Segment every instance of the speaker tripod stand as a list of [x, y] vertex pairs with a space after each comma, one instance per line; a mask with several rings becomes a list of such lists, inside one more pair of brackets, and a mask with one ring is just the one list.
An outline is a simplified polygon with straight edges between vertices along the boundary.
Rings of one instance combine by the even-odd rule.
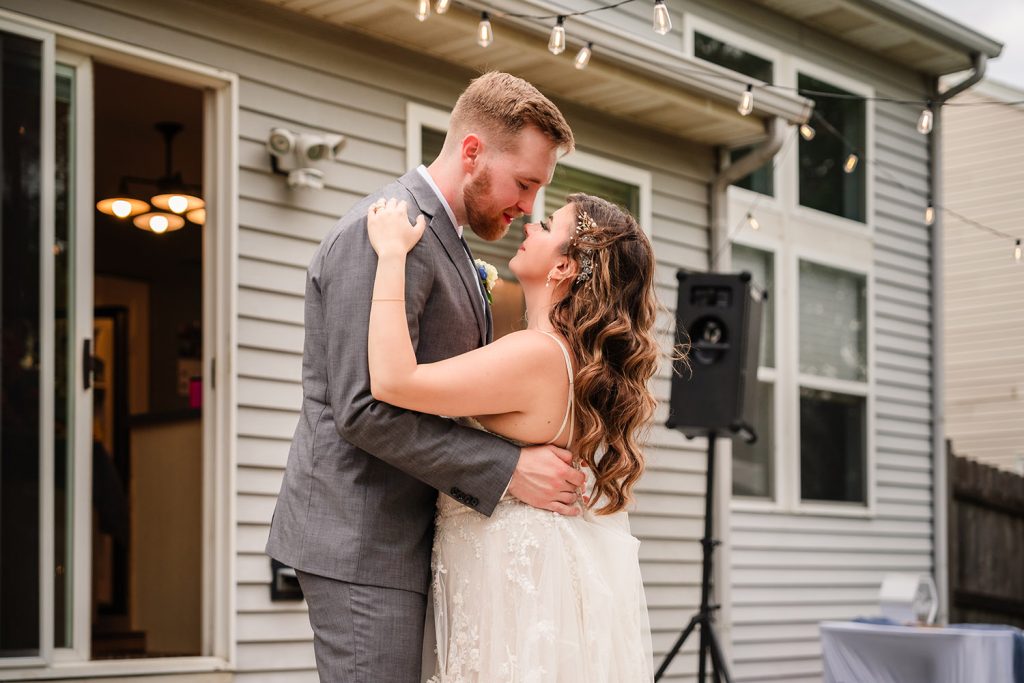
[[720, 542], [712, 538], [713, 529], [715, 446], [718, 436], [714, 429], [707, 433], [707, 460], [704, 535], [701, 542], [703, 554], [701, 594], [701, 602], [698, 611], [692, 618], [666, 656], [655, 675], [654, 680], [659, 681], [682, 646], [695, 628], [699, 627], [698, 677], [696, 683], [704, 683], [708, 656], [710, 655], [714, 680], [718, 683], [732, 683], [711, 619], [712, 611], [718, 607], [710, 605], [710, 585], [713, 566], [713, 555], [715, 546]]

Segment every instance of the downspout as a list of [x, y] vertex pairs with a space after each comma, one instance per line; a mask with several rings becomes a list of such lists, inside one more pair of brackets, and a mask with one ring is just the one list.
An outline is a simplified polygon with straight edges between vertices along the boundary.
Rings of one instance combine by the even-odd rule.
[[[948, 623], [951, 600], [948, 571], [948, 534], [949, 486], [945, 426], [946, 416], [944, 382], [944, 283], [943, 212], [936, 210], [931, 232], [930, 246], [932, 301], [932, 333], [931, 338], [932, 370], [933, 480], [934, 569], [940, 607], [937, 619], [940, 624]], [[933, 127], [929, 139], [932, 184], [931, 189], [933, 206], [943, 206], [942, 145], [942, 104], [977, 83], [984, 77], [988, 57], [980, 52], [972, 56], [972, 73], [959, 83], [939, 95], [936, 81], [933, 111]]]
[[[709, 215], [710, 231], [709, 270], [723, 272], [731, 270], [731, 252], [728, 246], [729, 240], [727, 190], [731, 184], [761, 167], [779, 152], [784, 142], [787, 129], [786, 120], [774, 116], [767, 123], [768, 138], [735, 163], [729, 165], [714, 176], [709, 184]], [[713, 573], [714, 599], [719, 606], [715, 619], [721, 646], [726, 662], [732, 663], [730, 567], [731, 563], [729, 537], [730, 533], [730, 503], [732, 498], [731, 441], [723, 438], [718, 445], [716, 468], [719, 473], [715, 485], [717, 528], [712, 531], [721, 543], [717, 549]]]
[[712, 180], [710, 184], [709, 210], [710, 232], [709, 271], [726, 272], [731, 268], [731, 255], [728, 246], [729, 236], [728, 221], [727, 190], [729, 186], [762, 166], [778, 153], [784, 143], [787, 126], [785, 121], [779, 117], [772, 117], [766, 125], [768, 138], [754, 148], [745, 156], [721, 170]]

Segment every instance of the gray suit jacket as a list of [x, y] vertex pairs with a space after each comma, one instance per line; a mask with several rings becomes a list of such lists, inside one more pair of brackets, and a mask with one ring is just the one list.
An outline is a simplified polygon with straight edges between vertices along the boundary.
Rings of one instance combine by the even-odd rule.
[[354, 206], [325, 237], [308, 268], [305, 298], [305, 337], [303, 359], [303, 401], [271, 527], [267, 554], [304, 572], [355, 583], [426, 592], [437, 490], [488, 516], [505, 490], [518, 461], [519, 449], [508, 442], [439, 417], [403, 410], [374, 400], [370, 393], [367, 360], [368, 319], [377, 259], [366, 234], [366, 211], [379, 196], [408, 200], [410, 220], [423, 213], [429, 226], [407, 259], [406, 312], [417, 360], [425, 364], [473, 350], [489, 340], [489, 313], [481, 297], [479, 280], [440, 200], [415, 169]]

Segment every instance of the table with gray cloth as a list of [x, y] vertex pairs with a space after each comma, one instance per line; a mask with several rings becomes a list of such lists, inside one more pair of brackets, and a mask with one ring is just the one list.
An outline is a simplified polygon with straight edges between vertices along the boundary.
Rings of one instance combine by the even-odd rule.
[[968, 626], [953, 628], [920, 627], [844, 622], [821, 622], [820, 630], [825, 683], [1014, 683], [1014, 631], [973, 629]]

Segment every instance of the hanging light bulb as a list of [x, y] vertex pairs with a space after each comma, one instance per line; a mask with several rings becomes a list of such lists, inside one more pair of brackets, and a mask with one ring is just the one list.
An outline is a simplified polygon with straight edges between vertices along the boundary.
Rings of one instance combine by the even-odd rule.
[[746, 220], [748, 226], [751, 230], [756, 231], [760, 230], [760, 225], [756, 218], [752, 214], [748, 212]]
[[926, 208], [925, 213], [925, 221], [926, 225], [930, 227], [934, 224], [935, 216], [935, 208], [930, 201]]
[[574, 65], [576, 69], [581, 70], [587, 67], [592, 55], [593, 42], [589, 42], [581, 48], [574, 60]]
[[923, 109], [920, 115], [916, 126], [919, 133], [926, 135], [932, 132], [934, 117], [931, 100], [929, 101], [925, 109]]
[[477, 41], [480, 46], [486, 48], [493, 42], [493, 32], [488, 13], [485, 11], [481, 13], [481, 19], [478, 25], [477, 37]]
[[653, 15], [653, 28], [655, 32], [661, 35], [667, 34], [672, 28], [672, 21], [668, 10], [663, 0], [655, 0]]
[[150, 207], [146, 202], [128, 197], [112, 197], [114, 198], [104, 199], [97, 203], [96, 207], [100, 212], [120, 218], [125, 218], [148, 211]]
[[1022, 260], [1022, 256], [1024, 256], [1024, 253], [1022, 253], [1022, 249], [1021, 240], [1017, 239], [1015, 243], [1013, 254], [1015, 262], [1019, 264]]
[[430, 0], [418, 0], [416, 15], [415, 15], [418, 20], [422, 22], [428, 18], [430, 14]]
[[566, 44], [566, 35], [564, 26], [565, 16], [559, 16], [555, 25], [552, 29], [549, 40], [548, 47], [549, 51], [555, 55], [559, 55], [565, 50]]
[[848, 174], [853, 172], [856, 168], [859, 160], [857, 154], [851, 152], [846, 159], [843, 166], [844, 172]]
[[181, 216], [173, 214], [154, 212], [137, 215], [133, 220], [133, 224], [138, 228], [152, 232], [156, 234], [161, 234], [177, 230], [183, 227], [185, 222]]
[[448, 10], [451, 4], [451, 0], [437, 0], [435, 7], [436, 13], [440, 15], [445, 14]]
[[815, 129], [808, 124], [804, 123], [799, 128], [800, 134], [804, 140], [809, 141], [813, 140], [816, 134]]
[[746, 116], [750, 114], [753, 110], [754, 100], [752, 89], [752, 84], [748, 84], [746, 89], [742, 95], [737, 110], [741, 115]]
[[150, 202], [156, 207], [165, 211], [170, 211], [176, 214], [181, 214], [194, 209], [205, 207], [205, 201], [198, 197], [189, 194], [181, 193], [158, 194], [150, 198]]

